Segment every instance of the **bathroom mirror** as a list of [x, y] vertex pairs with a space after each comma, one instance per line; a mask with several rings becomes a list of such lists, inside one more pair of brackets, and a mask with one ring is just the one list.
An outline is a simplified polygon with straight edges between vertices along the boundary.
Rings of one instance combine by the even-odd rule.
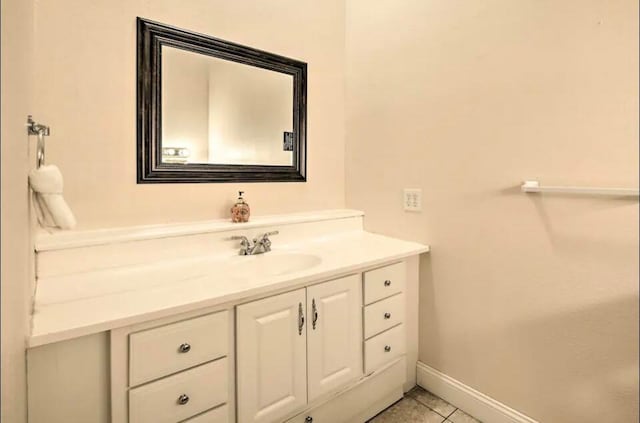
[[137, 73], [138, 81], [138, 183], [306, 181], [306, 64], [296, 60], [143, 19], [138, 17]]

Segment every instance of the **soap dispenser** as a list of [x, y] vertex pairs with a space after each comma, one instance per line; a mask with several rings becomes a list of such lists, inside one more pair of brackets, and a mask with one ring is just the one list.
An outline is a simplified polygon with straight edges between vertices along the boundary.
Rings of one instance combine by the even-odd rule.
[[232, 222], [237, 223], [241, 223], [248, 222], [250, 217], [250, 206], [245, 201], [243, 197], [244, 192], [239, 190], [239, 196], [237, 201], [231, 209], [231, 216]]

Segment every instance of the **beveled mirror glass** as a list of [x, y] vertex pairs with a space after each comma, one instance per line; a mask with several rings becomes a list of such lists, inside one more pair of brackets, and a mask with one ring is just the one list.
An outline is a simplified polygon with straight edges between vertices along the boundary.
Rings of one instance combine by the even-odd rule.
[[306, 171], [306, 63], [138, 18], [138, 183], [176, 182], [305, 181]]

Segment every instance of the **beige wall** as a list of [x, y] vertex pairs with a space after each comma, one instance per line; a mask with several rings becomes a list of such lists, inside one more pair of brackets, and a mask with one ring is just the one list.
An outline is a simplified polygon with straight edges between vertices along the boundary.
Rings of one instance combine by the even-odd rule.
[[[185, 1], [103, 0], [89, 2], [77, 0], [39, 0], [36, 9], [36, 45], [35, 90], [37, 94], [36, 113], [53, 128], [46, 153], [48, 161], [59, 165], [65, 177], [65, 197], [76, 215], [80, 228], [104, 227], [226, 217], [239, 189], [243, 189], [255, 215], [317, 209], [344, 207], [344, 3], [340, 0], [319, 1], [305, 0], [246, 1], [204, 0]], [[136, 184], [136, 35], [135, 16], [152, 19], [308, 62], [308, 179], [307, 183], [238, 184]]]
[[[636, 421], [638, 416], [638, 201], [556, 196], [533, 197], [519, 193], [517, 186], [523, 178], [538, 178], [547, 183], [638, 187], [638, 6], [635, 0], [508, 1], [348, 0], [346, 30], [344, 1], [187, 1], [121, 1], [39, 0], [34, 12], [30, 1], [2, 0], [2, 219], [3, 227], [2, 272], [2, 419], [21, 423], [24, 417], [24, 359], [22, 342], [26, 329], [26, 301], [30, 278], [26, 173], [28, 164], [23, 122], [28, 111], [53, 127], [46, 154], [49, 162], [59, 164], [65, 176], [65, 195], [84, 228], [224, 217], [238, 189], [244, 189], [256, 215], [343, 206], [346, 180], [347, 206], [365, 209], [367, 229], [431, 244], [434, 250], [422, 264], [420, 324], [422, 361], [542, 422]], [[305, 184], [216, 184], [136, 185], [135, 180], [135, 16], [142, 16], [309, 62], [309, 181]], [[405, 214], [400, 206], [403, 187], [423, 188], [423, 213]], [[344, 170], [344, 130], [345, 56], [347, 107], [346, 179]], [[28, 63], [32, 28], [37, 53], [34, 66]], [[31, 86], [37, 95], [32, 108], [28, 100]]]
[[[636, 0], [511, 1], [389, 0], [378, 1], [354, 0], [347, 1], [347, 206], [366, 211], [366, 229], [432, 244], [433, 252], [421, 265], [421, 361], [542, 422], [634, 422], [638, 417], [638, 201], [603, 198], [524, 195], [517, 188], [522, 179], [535, 178], [550, 184], [638, 187], [638, 4]], [[404, 213], [401, 206], [402, 188], [423, 189], [423, 213]]]
[[29, 166], [34, 162], [29, 160], [29, 147], [35, 147], [35, 140], [29, 140], [25, 129], [26, 117], [32, 110], [30, 76], [32, 55], [33, 29], [33, 2], [24, 0], [2, 0], [1, 7], [1, 101], [1, 155], [2, 159], [1, 216], [1, 318], [1, 404], [0, 421], [10, 423], [21, 423], [26, 421], [26, 383], [25, 340], [28, 329], [28, 307], [33, 254], [30, 254], [30, 215], [28, 207], [28, 189], [27, 174]]

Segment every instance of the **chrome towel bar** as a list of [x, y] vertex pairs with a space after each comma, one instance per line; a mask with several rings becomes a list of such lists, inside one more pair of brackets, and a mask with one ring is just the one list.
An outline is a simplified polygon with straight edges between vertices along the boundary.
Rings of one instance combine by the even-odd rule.
[[639, 197], [639, 189], [635, 188], [610, 188], [588, 187], [562, 186], [541, 186], [539, 182], [534, 180], [523, 181], [521, 188], [523, 193], [559, 193], [574, 194], [595, 195], [618, 196], [624, 196]]

